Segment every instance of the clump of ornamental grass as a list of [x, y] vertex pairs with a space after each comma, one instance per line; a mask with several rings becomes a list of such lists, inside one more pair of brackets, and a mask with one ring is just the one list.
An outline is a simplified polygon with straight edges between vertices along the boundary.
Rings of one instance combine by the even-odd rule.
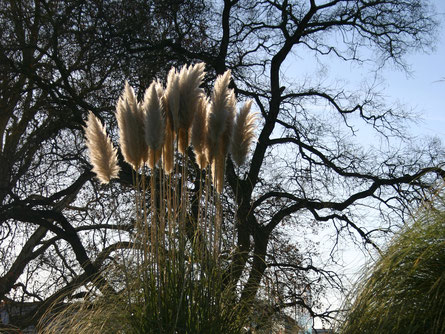
[[81, 301], [64, 303], [62, 297], [50, 312], [44, 316], [39, 334], [91, 334], [114, 333], [137, 334], [163, 333], [212, 334], [239, 334], [247, 320], [247, 313], [243, 313], [240, 304], [236, 303], [235, 287], [222, 285], [222, 272], [219, 267], [208, 262], [206, 268], [195, 262], [199, 253], [197, 249], [188, 256], [181, 256], [180, 249], [176, 249], [176, 257], [168, 257], [160, 269], [149, 262], [130, 262], [107, 270], [104, 275], [110, 281], [115, 281], [116, 293], [99, 293], [95, 290], [87, 291]]
[[173, 172], [175, 164], [175, 152], [179, 152], [187, 159], [186, 149], [192, 144], [196, 163], [201, 170], [211, 166], [211, 180], [217, 193], [221, 193], [223, 189], [226, 158], [230, 150], [234, 162], [238, 166], [244, 164], [250, 147], [255, 137], [257, 114], [250, 112], [252, 101], [247, 101], [237, 116], [236, 107], [237, 101], [233, 89], [228, 88], [231, 78], [230, 70], [217, 77], [210, 99], [206, 97], [201, 86], [205, 73], [205, 63], [200, 63], [193, 66], [185, 66], [179, 71], [173, 68], [169, 71], [165, 88], [155, 80], [146, 91], [142, 102], [137, 101], [133, 88], [126, 82], [124, 91], [116, 106], [116, 114], [119, 128], [120, 146], [124, 159], [136, 172], [145, 165], [152, 169], [158, 161], [162, 160], [162, 173], [168, 175]]
[[[131, 251], [123, 251], [119, 258], [124, 260], [109, 267], [102, 276], [106, 279], [115, 291], [88, 291], [84, 300], [78, 303], [71, 303], [48, 321], [42, 333], [180, 333], [240, 333], [249, 316], [248, 307], [240, 303], [236, 287], [229, 284], [221, 254], [221, 235], [222, 211], [219, 195], [223, 190], [225, 162], [230, 149], [237, 165], [244, 163], [254, 136], [255, 115], [250, 114], [251, 101], [247, 102], [236, 118], [236, 100], [234, 91], [228, 88], [231, 79], [230, 70], [218, 77], [210, 99], [205, 94], [201, 86], [204, 76], [204, 63], [186, 66], [180, 70], [170, 69], [165, 87], [158, 81], [154, 81], [146, 90], [142, 101], [138, 101], [132, 87], [126, 81], [124, 90], [116, 105], [116, 113], [119, 129], [119, 141], [124, 161], [130, 165], [134, 172], [136, 231], [133, 237]], [[118, 175], [116, 153], [101, 126], [89, 119], [86, 132], [93, 168], [103, 183]], [[193, 151], [188, 149], [191, 142], [196, 164], [202, 173], [198, 192], [189, 193], [187, 180], [190, 161], [188, 157]], [[64, 305], [64, 296], [57, 305]], [[235, 147], [234, 141], [239, 142], [239, 147]]]
[[60, 299], [41, 320], [39, 324], [39, 333], [46, 334], [58, 334], [62, 333], [73, 334], [84, 334], [88, 333], [95, 334], [97, 333], [110, 334], [136, 333], [132, 331], [129, 320], [131, 316], [126, 305], [127, 302], [122, 294], [113, 295], [109, 294], [100, 296], [91, 293], [83, 300], [69, 303], [69, 304], [63, 302], [63, 298]]
[[443, 195], [436, 197], [424, 205], [414, 218], [413, 224], [405, 229], [393, 240], [388, 248], [372, 268], [359, 283], [354, 293], [355, 298], [350, 305], [344, 321], [340, 326], [339, 332], [343, 334], [363, 333], [367, 334], [394, 333], [412, 334], [417, 333], [431, 333], [436, 334], [445, 333], [445, 199]]

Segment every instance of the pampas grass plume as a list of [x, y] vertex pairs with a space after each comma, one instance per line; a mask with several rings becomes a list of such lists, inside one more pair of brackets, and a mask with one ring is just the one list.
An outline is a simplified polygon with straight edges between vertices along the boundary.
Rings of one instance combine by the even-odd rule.
[[125, 161], [131, 165], [134, 170], [138, 170], [148, 158], [148, 148], [144, 138], [144, 126], [142, 110], [137, 101], [133, 88], [126, 82], [123, 94], [119, 99], [116, 106], [116, 116], [118, 124], [121, 150]]
[[165, 137], [163, 151], [163, 168], [165, 173], [169, 174], [173, 171], [174, 159], [174, 144], [176, 135], [177, 135], [179, 123], [180, 90], [179, 81], [179, 74], [173, 66], [168, 73], [166, 89], [162, 98], [165, 115]]
[[216, 79], [212, 96], [212, 101], [208, 118], [208, 135], [206, 152], [208, 160], [212, 165], [212, 176], [214, 184], [218, 193], [222, 193], [224, 179], [225, 165], [225, 161], [231, 142], [234, 120], [236, 112], [236, 98], [233, 90], [228, 88], [232, 73], [228, 70]]
[[258, 113], [250, 113], [251, 106], [253, 101], [249, 99], [244, 105], [237, 116], [234, 128], [231, 146], [231, 153], [232, 159], [237, 166], [244, 164], [246, 158], [251, 144], [254, 140], [255, 136], [254, 132], [256, 127], [256, 122], [258, 118]]
[[117, 159], [117, 150], [113, 146], [109, 137], [107, 136], [105, 128], [93, 113], [90, 110], [85, 128], [86, 144], [89, 150], [89, 154], [90, 160], [93, 166], [93, 171], [97, 176], [101, 183], [108, 184], [112, 178], [117, 178], [120, 170]]
[[149, 148], [150, 155], [149, 159], [149, 165], [152, 169], [155, 163], [159, 160], [162, 147], [164, 142], [165, 128], [165, 123], [160, 96], [162, 93], [162, 86], [157, 82], [153, 81], [145, 93], [142, 108], [144, 115], [145, 141]]
[[189, 133], [200, 98], [204, 91], [200, 87], [203, 81], [205, 73], [204, 71], [205, 67], [205, 63], [198, 63], [193, 66], [183, 67], [179, 74], [179, 86], [180, 98], [178, 120], [179, 125], [178, 136], [178, 151], [184, 155], [185, 151], [189, 144]]
[[232, 142], [232, 136], [234, 125], [236, 113], [236, 99], [235, 94], [233, 89], [228, 91], [228, 97], [226, 107], [226, 116], [225, 125], [220, 141], [218, 153], [225, 157], [228, 152]]
[[196, 158], [196, 161], [200, 169], [205, 169], [208, 163], [205, 153], [207, 141], [207, 111], [209, 102], [207, 97], [201, 96], [196, 113], [194, 119], [192, 129], [192, 143]]
[[165, 130], [163, 150], [162, 156], [163, 160], [163, 167], [165, 174], [169, 174], [173, 171], [174, 159], [174, 146], [175, 134], [173, 124], [173, 120], [171, 115], [169, 112], [169, 105], [167, 101], [166, 94], [162, 98], [164, 108], [165, 120]]
[[221, 193], [223, 189], [224, 178], [225, 172], [225, 163], [227, 154], [231, 145], [232, 134], [236, 111], [236, 100], [235, 95], [233, 90], [229, 90], [226, 107], [226, 112], [227, 114], [223, 132], [220, 138], [214, 161], [214, 172], [213, 176], [216, 187], [218, 193]]
[[228, 70], [216, 79], [212, 95], [211, 105], [210, 106], [207, 125], [208, 129], [208, 134], [207, 138], [208, 142], [207, 147], [207, 156], [210, 163], [212, 161], [219, 150], [218, 146], [220, 143], [221, 137], [225, 129], [227, 119], [229, 116], [229, 107], [228, 109], [230, 94], [230, 90], [227, 88], [230, 82], [231, 74], [230, 70]]
[[179, 74], [173, 66], [168, 73], [166, 90], [165, 91], [165, 105], [167, 110], [168, 110], [167, 114], [167, 118], [170, 118], [173, 130], [176, 132], [178, 128], [179, 124], [179, 102], [180, 104]]

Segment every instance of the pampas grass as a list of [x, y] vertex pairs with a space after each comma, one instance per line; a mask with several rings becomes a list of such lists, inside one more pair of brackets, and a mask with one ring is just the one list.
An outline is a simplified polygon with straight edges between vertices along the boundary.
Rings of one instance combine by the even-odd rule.
[[108, 184], [112, 178], [117, 178], [120, 170], [117, 159], [117, 152], [106, 133], [105, 127], [101, 123], [94, 114], [90, 110], [85, 128], [86, 144], [89, 150], [89, 154], [90, 160], [93, 166], [93, 171], [97, 176], [101, 183]]
[[225, 172], [225, 167], [226, 157], [228, 153], [230, 147], [231, 141], [236, 110], [236, 100], [235, 95], [233, 90], [229, 90], [229, 94], [226, 107], [227, 112], [227, 116], [225, 121], [224, 128], [223, 132], [219, 140], [215, 157], [213, 161], [212, 166], [214, 182], [216, 186], [217, 193], [220, 194], [223, 189], [224, 178]]
[[162, 96], [162, 86], [158, 83], [154, 81], [145, 92], [144, 99], [142, 106], [142, 109], [144, 117], [145, 141], [149, 149], [149, 154], [148, 163], [150, 168], [154, 168], [154, 166], [160, 158], [162, 147], [164, 142], [165, 130], [165, 123], [161, 100]]
[[167, 86], [165, 92], [165, 100], [168, 111], [168, 115], [167, 118], [169, 118], [172, 125], [173, 132], [177, 132], [179, 124], [179, 111], [180, 95], [179, 74], [175, 68], [171, 68], [168, 74], [167, 81]]
[[202, 96], [200, 99], [197, 110], [195, 116], [192, 129], [192, 144], [195, 155], [196, 161], [200, 169], [205, 169], [208, 164], [207, 158], [205, 152], [206, 152], [207, 134], [207, 112], [209, 101], [207, 97]]
[[112, 272], [108, 272], [106, 276], [116, 282], [125, 282], [124, 287], [114, 294], [97, 294], [94, 290], [88, 291], [82, 301], [65, 304], [62, 298], [57, 301], [57, 305], [46, 315], [39, 325], [39, 334], [100, 334], [104, 333], [141, 334], [177, 333], [186, 334], [241, 334], [243, 326], [248, 320], [248, 312], [242, 312], [242, 305], [236, 302], [235, 288], [231, 286], [223, 287], [221, 270], [219, 264], [209, 263], [207, 267], [202, 267], [196, 262], [199, 250], [190, 251], [183, 249], [189, 257], [182, 256], [178, 252], [176, 258], [170, 258], [168, 262], [163, 262], [164, 266], [160, 272], [152, 262], [141, 263], [135, 267], [128, 266], [117, 266]]
[[231, 156], [234, 162], [238, 167], [244, 164], [250, 147], [255, 138], [254, 131], [256, 127], [256, 121], [258, 117], [256, 113], [250, 113], [251, 106], [253, 101], [249, 99], [244, 105], [237, 116], [234, 128], [232, 140], [231, 145]]
[[229, 150], [231, 144], [235, 118], [236, 112], [236, 99], [235, 95], [234, 90], [229, 90], [229, 92], [226, 107], [226, 113], [227, 115], [225, 120], [224, 129], [219, 141], [220, 141], [219, 146], [218, 154], [225, 158]]
[[179, 82], [179, 74], [175, 68], [171, 68], [168, 74], [166, 88], [162, 99], [164, 108], [166, 124], [165, 129], [165, 138], [163, 150], [163, 166], [165, 174], [169, 174], [173, 171], [174, 159], [174, 144], [179, 124], [179, 105], [180, 101]]
[[218, 151], [218, 146], [220, 143], [221, 137], [224, 131], [227, 117], [229, 112], [227, 106], [230, 94], [230, 90], [227, 88], [230, 82], [231, 74], [230, 69], [216, 79], [212, 95], [207, 124], [208, 130], [207, 158], [209, 162], [212, 162]]
[[208, 161], [212, 166], [213, 181], [216, 187], [218, 194], [222, 192], [223, 186], [225, 163], [225, 159], [230, 145], [235, 113], [236, 99], [233, 90], [228, 88], [230, 82], [231, 74], [230, 69], [222, 75], [218, 77], [215, 82], [207, 125], [208, 129], [207, 143], [207, 148], [206, 152]]
[[358, 284], [354, 292], [355, 298], [352, 303], [339, 332], [343, 334], [353, 334], [357, 333], [372, 334], [388, 333], [397, 334], [406, 334], [425, 333], [440, 334], [445, 333], [445, 198], [442, 194], [426, 204], [416, 216], [412, 225], [401, 232], [391, 243], [388, 249], [372, 268]]
[[119, 129], [121, 151], [125, 161], [131, 165], [134, 170], [139, 170], [147, 161], [150, 168], [154, 168], [162, 156], [162, 168], [166, 174], [172, 173], [174, 166], [175, 139], [177, 144], [177, 151], [184, 155], [191, 140], [193, 147], [197, 164], [200, 169], [204, 169], [210, 164], [212, 168], [212, 180], [218, 193], [222, 193], [224, 180], [226, 155], [230, 149], [234, 163], [238, 166], [244, 164], [250, 146], [254, 138], [254, 132], [256, 115], [249, 112], [253, 101], [247, 102], [236, 117], [236, 99], [234, 90], [228, 88], [231, 78], [231, 70], [227, 71], [216, 79], [210, 102], [200, 87], [204, 77], [204, 63], [200, 63], [193, 66], [183, 66], [179, 73], [174, 67], [168, 73], [166, 89], [157, 81], [153, 81], [145, 93], [143, 103], [138, 103], [133, 88], [126, 82], [123, 94], [119, 99], [116, 106], [116, 113]]
[[125, 161], [131, 165], [134, 170], [138, 170], [148, 158], [148, 147], [145, 141], [144, 134], [144, 119], [142, 111], [137, 101], [133, 88], [126, 82], [123, 94], [119, 99], [116, 106], [116, 117], [118, 122], [121, 151]]
[[175, 133], [173, 127], [173, 122], [172, 118], [168, 116], [168, 112], [166, 112], [165, 129], [165, 133], [163, 150], [162, 155], [164, 172], [169, 175], [173, 171], [174, 163], [174, 149]]
[[[223, 211], [219, 195], [223, 190], [225, 162], [235, 128], [236, 100], [234, 91], [228, 88], [230, 80], [230, 70], [217, 78], [210, 103], [200, 86], [204, 77], [204, 64], [184, 66], [179, 73], [174, 68], [169, 72], [165, 91], [159, 82], [153, 81], [145, 92], [143, 101], [138, 103], [133, 90], [127, 82], [116, 107], [122, 153], [125, 159], [134, 169], [136, 232], [132, 240], [133, 250], [122, 251], [122, 262], [116, 261], [102, 274], [117, 292], [111, 294], [91, 292], [83, 302], [73, 303], [53, 318], [45, 333], [141, 333], [182, 333], [199, 334], [240, 333], [248, 318], [247, 305], [240, 305], [235, 286], [225, 283], [225, 259], [221, 256]], [[93, 156], [102, 157], [97, 161], [92, 159], [94, 170], [102, 181], [117, 176], [116, 152], [97, 119], [90, 113], [87, 130], [87, 144]], [[191, 139], [198, 167], [208, 171], [200, 173], [199, 191], [189, 189], [189, 160], [185, 153]], [[248, 125], [238, 126], [243, 132], [245, 142], [249, 143], [253, 125], [248, 116], [244, 116]], [[163, 172], [170, 175], [166, 178], [156, 164], [162, 154]], [[175, 164], [174, 153], [182, 153], [183, 157]], [[208, 170], [208, 163], [212, 163], [212, 174]], [[251, 108], [250, 101], [242, 110]], [[142, 168], [147, 161], [150, 169]], [[145, 182], [148, 175], [151, 182]], [[58, 305], [65, 305], [61, 299]]]
[[179, 88], [180, 98], [178, 120], [178, 149], [179, 153], [184, 154], [189, 144], [189, 134], [191, 126], [193, 122], [195, 112], [200, 98], [203, 94], [203, 90], [200, 87], [203, 81], [205, 65], [204, 63], [199, 63], [192, 66], [184, 66], [179, 73]]

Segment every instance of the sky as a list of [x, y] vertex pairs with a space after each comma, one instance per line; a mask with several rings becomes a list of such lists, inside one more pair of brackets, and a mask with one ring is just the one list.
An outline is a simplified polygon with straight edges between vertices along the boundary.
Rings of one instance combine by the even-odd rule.
[[[378, 85], [377, 90], [383, 94], [384, 100], [387, 105], [402, 104], [406, 110], [410, 110], [417, 115], [416, 122], [408, 123], [408, 131], [420, 140], [424, 137], [439, 137], [445, 147], [445, 0], [428, 0], [435, 6], [437, 17], [440, 21], [435, 49], [428, 53], [411, 51], [404, 59], [409, 67], [409, 73], [389, 64], [379, 71]], [[327, 76], [346, 82], [347, 87], [355, 87], [362, 82], [372, 82], [373, 78], [369, 72], [373, 65], [361, 67], [353, 63], [338, 62], [335, 58], [328, 60]], [[303, 58], [297, 60], [304, 65], [297, 66], [289, 63], [288, 68], [297, 75], [305, 74], [303, 69], [307, 68], [308, 75], [314, 71], [314, 66]], [[370, 134], [365, 132], [363, 136]], [[373, 139], [368, 139], [370, 143]]]
[[[432, 0], [441, 23], [437, 43], [435, 50], [427, 54], [420, 52], [411, 52], [405, 58], [406, 62], [410, 67], [410, 72], [408, 73], [390, 66], [384, 67], [379, 74], [380, 80], [379, 89], [384, 95], [385, 100], [388, 104], [397, 103], [403, 104], [404, 108], [411, 110], [418, 115], [417, 122], [409, 124], [408, 131], [420, 140], [425, 137], [439, 137], [445, 147], [445, 0]], [[364, 255], [356, 249], [344, 245], [343, 252], [343, 261], [345, 273], [354, 281], [362, 271], [366, 262]], [[352, 83], [361, 81], [366, 73], [366, 68], [360, 70], [355, 67], [347, 68], [354, 65], [341, 65], [340, 68], [329, 68], [330, 75], [341, 75]], [[321, 327], [321, 323], [317, 321], [315, 327]], [[329, 300], [338, 305], [341, 301]], [[338, 297], [327, 295], [334, 299]], [[328, 240], [321, 240], [322, 244]]]
[[415, 112], [419, 113], [424, 120], [412, 129], [419, 135], [437, 136], [442, 139], [443, 144], [445, 144], [445, 0], [432, 0], [434, 4], [442, 22], [439, 31], [439, 39], [435, 51], [430, 54], [419, 53], [406, 56], [407, 63], [411, 65], [411, 75], [407, 76], [404, 72], [388, 69], [381, 74], [385, 80], [387, 88], [386, 93], [389, 98], [399, 100], [409, 107], [413, 107]]
[[[364, 85], [376, 84], [376, 89], [381, 95], [387, 105], [402, 105], [403, 110], [410, 111], [416, 115], [415, 122], [407, 124], [409, 133], [420, 139], [424, 137], [439, 137], [445, 146], [445, 0], [428, 0], [435, 8], [436, 17], [441, 23], [438, 29], [437, 43], [434, 51], [427, 53], [420, 50], [416, 51], [411, 51], [403, 58], [409, 67], [409, 73], [388, 63], [378, 73], [378, 78], [374, 81], [373, 71], [377, 65], [371, 61], [362, 65], [352, 62], [344, 62], [333, 56], [323, 56], [322, 63], [318, 63], [313, 56], [303, 48], [300, 54], [298, 50], [287, 61], [283, 68], [283, 73], [287, 78], [291, 78], [290, 83], [298, 86], [302, 78], [312, 78], [318, 75], [329, 80], [329, 84], [333, 85], [342, 84], [346, 89], [353, 90]], [[373, 139], [367, 129], [360, 129], [359, 140], [364, 140], [372, 143]], [[369, 51], [361, 49], [362, 55], [372, 60], [373, 54]]]

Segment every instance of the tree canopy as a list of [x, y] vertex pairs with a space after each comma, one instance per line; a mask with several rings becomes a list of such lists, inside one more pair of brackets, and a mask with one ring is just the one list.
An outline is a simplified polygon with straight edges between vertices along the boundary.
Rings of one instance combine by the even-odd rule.
[[[226, 160], [226, 186], [222, 196], [224, 211], [223, 227], [228, 238], [235, 239], [235, 247], [226, 249], [229, 280], [241, 284], [241, 299], [248, 301], [268, 289], [274, 290], [274, 309], [278, 311], [295, 306], [302, 307], [312, 316], [330, 320], [332, 310], [320, 304], [320, 294], [328, 287], [342, 289], [341, 275], [317, 263], [315, 245], [303, 240], [309, 231], [332, 227], [340, 238], [378, 248], [378, 238], [403, 224], [410, 207], [445, 176], [443, 147], [435, 141], [417, 148], [402, 129], [408, 117], [405, 109], [387, 105], [373, 88], [351, 89], [317, 74], [304, 78], [302, 57], [317, 62], [326, 58], [355, 63], [372, 62], [379, 67], [389, 63], [404, 67], [406, 53], [432, 46], [437, 20], [427, 0], [268, 0], [260, 1], [226, 0], [219, 2], [201, 0], [177, 1], [85, 1], [8, 0], [0, 2], [0, 200], [0, 298], [15, 306], [33, 301], [40, 312], [13, 316], [10, 321], [23, 327], [36, 322], [49, 303], [70, 289], [93, 282], [118, 249], [129, 245], [116, 236], [126, 234], [129, 239], [134, 226], [130, 167], [122, 159], [120, 177], [108, 186], [101, 186], [94, 177], [87, 159], [82, 127], [90, 110], [105, 122], [113, 140], [117, 141], [115, 105], [127, 79], [140, 95], [154, 78], [165, 78], [170, 67], [205, 61], [207, 74], [203, 86], [207, 91], [217, 76], [230, 69], [233, 77], [231, 84], [239, 100], [253, 99], [253, 108], [261, 114], [255, 145], [245, 165], [237, 169], [230, 158]], [[357, 128], [367, 127], [389, 143], [395, 140], [398, 146], [367, 147], [354, 139]]]

